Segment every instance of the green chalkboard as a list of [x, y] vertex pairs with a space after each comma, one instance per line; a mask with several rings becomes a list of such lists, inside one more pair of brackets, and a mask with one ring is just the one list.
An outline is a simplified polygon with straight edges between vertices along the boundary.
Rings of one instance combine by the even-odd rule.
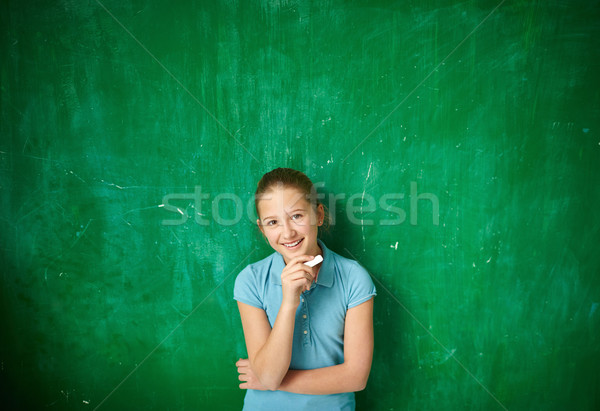
[[269, 0], [161, 1], [52, 1], [3, 1], [0, 7], [0, 271], [0, 367], [2, 403], [13, 409], [149, 410], [241, 409], [244, 393], [239, 389], [234, 361], [246, 355], [239, 316], [232, 294], [234, 278], [244, 266], [271, 253], [254, 224], [253, 193], [261, 174], [280, 165], [305, 171], [317, 185], [335, 223], [322, 237], [330, 249], [361, 262], [376, 283], [374, 363], [368, 386], [356, 396], [358, 410], [461, 410], [600, 409], [600, 212], [600, 1], [512, 0], [302, 1]]

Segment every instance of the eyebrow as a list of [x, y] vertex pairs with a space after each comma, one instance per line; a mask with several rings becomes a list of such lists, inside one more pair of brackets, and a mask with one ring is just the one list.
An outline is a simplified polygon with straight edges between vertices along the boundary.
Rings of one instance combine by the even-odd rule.
[[[307, 211], [303, 208], [297, 208], [285, 213], [289, 215], [297, 211]], [[273, 216], [269, 216], [262, 219], [263, 222], [269, 219], [274, 219], [278, 217]]]

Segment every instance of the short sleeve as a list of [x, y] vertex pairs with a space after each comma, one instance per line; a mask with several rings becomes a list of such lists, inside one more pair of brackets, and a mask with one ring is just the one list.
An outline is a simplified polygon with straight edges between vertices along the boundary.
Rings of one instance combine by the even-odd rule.
[[365, 269], [354, 261], [353, 267], [349, 275], [349, 288], [348, 309], [356, 306], [368, 300], [372, 297], [376, 295], [376, 289], [371, 277]]
[[258, 290], [259, 282], [253, 269], [249, 265], [238, 274], [238, 275], [235, 281], [234, 290], [234, 300], [259, 308], [264, 309], [264, 305], [262, 299], [262, 293]]

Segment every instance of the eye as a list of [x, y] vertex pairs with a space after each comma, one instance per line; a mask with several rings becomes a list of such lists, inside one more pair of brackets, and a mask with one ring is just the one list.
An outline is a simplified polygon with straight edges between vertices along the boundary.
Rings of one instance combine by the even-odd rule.
[[270, 220], [265, 224], [268, 226], [272, 226], [276, 225], [277, 221], [278, 220]]
[[295, 220], [301, 219], [302, 218], [302, 214], [294, 214], [293, 216], [292, 214], [292, 219]]

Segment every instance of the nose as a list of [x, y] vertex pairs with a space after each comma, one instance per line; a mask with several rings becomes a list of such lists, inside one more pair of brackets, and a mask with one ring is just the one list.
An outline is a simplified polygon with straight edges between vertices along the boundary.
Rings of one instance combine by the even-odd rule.
[[293, 222], [289, 220], [284, 220], [282, 223], [282, 230], [283, 238], [286, 239], [291, 239], [295, 237], [296, 233]]

